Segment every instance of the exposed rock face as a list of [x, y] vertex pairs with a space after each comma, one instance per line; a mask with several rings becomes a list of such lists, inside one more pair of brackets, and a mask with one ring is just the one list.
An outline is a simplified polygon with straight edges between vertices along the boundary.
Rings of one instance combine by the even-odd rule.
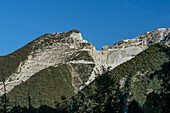
[[[27, 80], [36, 73], [37, 73], [43, 69], [47, 68], [50, 66], [58, 67], [61, 64], [69, 64], [67, 65], [76, 64], [81, 64], [86, 65], [93, 64], [95, 65], [91, 72], [91, 75], [90, 75], [88, 80], [82, 80], [79, 76], [81, 75], [80, 74], [76, 72], [74, 68], [73, 67], [71, 71], [73, 80], [72, 79], [72, 84], [75, 88], [75, 92], [82, 89], [85, 85], [87, 85], [92, 81], [98, 76], [107, 71], [114, 68], [120, 64], [129, 60], [139, 53], [146, 49], [151, 45], [159, 42], [167, 45], [170, 46], [170, 30], [169, 28], [167, 29], [157, 29], [151, 32], [148, 32], [133, 39], [129, 40], [123, 40], [117, 43], [110, 47], [108, 46], [104, 46], [102, 51], [96, 51], [94, 46], [83, 39], [79, 31], [75, 30], [72, 30], [68, 32], [60, 33], [52, 33], [44, 35], [35, 40], [34, 45], [32, 48], [32, 51], [28, 57], [28, 59], [23, 62], [20, 62], [20, 66], [18, 68], [6, 81], [6, 86], [7, 92], [11, 91], [14, 87]], [[0, 84], [0, 95], [3, 95], [3, 86], [1, 81]], [[76, 80], [75, 82], [75, 77], [78, 77], [79, 83], [78, 85]], [[86, 52], [84, 56], [81, 52]]]
[[[90, 51], [91, 55], [92, 56], [94, 60], [96, 65], [94, 71], [97, 71], [97, 73], [103, 73], [102, 66], [104, 66], [106, 70], [109, 66], [111, 70], [112, 69], [120, 64], [129, 60], [141, 52], [146, 49], [151, 45], [159, 42], [168, 46], [170, 46], [170, 28], [167, 29], [163, 28], [161, 29], [157, 29], [151, 32], [146, 32], [148, 33], [139, 36], [133, 39], [123, 40], [115, 44], [110, 47], [106, 46], [104, 46], [102, 51]], [[95, 75], [93, 72], [92, 75], [87, 83], [88, 84], [95, 79]]]

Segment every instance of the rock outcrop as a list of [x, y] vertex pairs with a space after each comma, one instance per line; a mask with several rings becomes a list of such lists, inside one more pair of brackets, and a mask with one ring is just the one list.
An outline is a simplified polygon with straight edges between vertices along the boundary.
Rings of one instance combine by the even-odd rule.
[[[68, 32], [60, 33], [52, 33], [46, 34], [33, 41], [33, 45], [28, 57], [27, 60], [20, 62], [20, 64], [16, 71], [12, 73], [12, 75], [6, 79], [5, 83], [7, 92], [11, 91], [13, 88], [21, 83], [26, 81], [32, 76], [42, 70], [51, 66], [56, 67], [61, 65], [59, 64], [69, 64], [67, 65], [76, 64], [81, 64], [86, 65], [93, 64], [95, 65], [90, 73], [91, 73], [87, 80], [83, 80], [78, 76], [80, 76], [73, 67], [71, 71], [73, 80], [72, 79], [72, 84], [74, 87], [76, 92], [80, 90], [87, 85], [92, 81], [98, 76], [102, 74], [128, 60], [129, 60], [141, 52], [146, 49], [151, 45], [159, 42], [166, 45], [170, 46], [170, 28], [167, 29], [157, 29], [151, 32], [148, 32], [133, 39], [123, 40], [115, 44], [110, 47], [108, 46], [104, 46], [102, 51], [96, 51], [93, 45], [82, 38], [81, 33], [77, 30], [72, 30]], [[0, 95], [3, 95], [4, 91], [3, 90], [3, 84], [4, 83], [0, 82]], [[75, 81], [74, 77], [78, 77], [79, 83]]]

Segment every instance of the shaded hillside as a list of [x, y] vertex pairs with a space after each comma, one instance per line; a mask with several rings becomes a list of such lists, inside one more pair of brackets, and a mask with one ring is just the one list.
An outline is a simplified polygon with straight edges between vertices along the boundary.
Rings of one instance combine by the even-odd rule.
[[158, 77], [159, 80], [162, 80], [162, 85], [161, 83], [162, 88], [158, 91], [160, 92], [153, 92], [149, 94], [146, 100], [146, 101], [142, 107], [143, 111], [147, 113], [153, 112], [156, 113], [169, 113], [170, 111], [170, 68], [169, 70], [170, 66], [170, 62], [168, 62], [163, 65], [161, 70], [154, 72], [150, 77], [152, 80], [154, 77]]
[[[42, 36], [33, 41], [22, 48], [9, 55], [0, 57], [0, 93], [1, 97], [4, 93], [3, 88], [2, 78], [5, 80], [6, 90], [7, 93], [11, 91], [15, 87], [26, 81], [31, 77], [37, 73], [51, 66], [55, 67], [61, 64], [74, 64], [73, 68], [81, 67], [82, 70], [89, 67], [87, 66], [83, 67], [82, 63], [83, 64], [94, 64], [95, 66], [90, 69], [91, 74], [86, 74], [87, 71], [77, 72], [73, 72], [72, 77], [74, 80], [73, 87], [75, 87], [76, 92], [80, 90], [87, 85], [97, 77], [103, 73], [105, 73], [109, 68], [112, 69], [121, 64], [131, 59], [141, 52], [148, 48], [151, 45], [159, 42], [168, 45], [169, 41], [169, 35], [170, 29], [169, 28], [165, 29], [156, 29], [152, 32], [148, 32], [133, 39], [123, 40], [120, 44], [116, 44], [110, 47], [106, 45], [102, 51], [96, 51], [94, 46], [86, 40], [84, 40], [81, 34], [78, 30], [72, 30], [67, 32], [61, 33], [49, 33]], [[125, 77], [122, 81], [126, 79]], [[128, 71], [125, 72], [129, 73]], [[146, 70], [141, 70], [144, 71]], [[138, 72], [141, 73], [143, 72]]]
[[[12, 106], [14, 106], [14, 103], [18, 105], [24, 106], [28, 106], [28, 94], [29, 94], [32, 100], [32, 105], [37, 108], [38, 107], [41, 105], [50, 105], [48, 106], [54, 107], [55, 106], [55, 102], [60, 102], [62, 96], [69, 98], [75, 94], [73, 84], [72, 78], [73, 79], [71, 75], [73, 70], [72, 69], [72, 68], [76, 69], [75, 71], [80, 74], [81, 74], [80, 78], [85, 81], [86, 81], [87, 77], [89, 77], [83, 74], [85, 73], [90, 75], [94, 66], [95, 65], [89, 64], [90, 65], [85, 65], [81, 64], [81, 65], [76, 64], [72, 64], [68, 65], [66, 64], [62, 64], [56, 67], [50, 67], [41, 71], [37, 73], [33, 76], [27, 81], [22, 83], [18, 86], [17, 86], [11, 91], [7, 94], [7, 95], [12, 103]], [[78, 81], [74, 81], [78, 84], [79, 80], [77, 80], [78, 78], [75, 79]]]
[[[135, 38], [121, 41], [121, 43], [113, 45], [112, 47], [106, 46], [104, 50], [100, 51], [96, 51], [94, 46], [83, 39], [80, 33], [76, 30], [72, 30], [68, 32], [60, 33], [54, 33], [46, 34], [33, 41], [22, 48], [6, 56], [0, 56], [0, 75], [1, 73], [0, 82], [3, 78], [7, 80], [5, 82], [7, 95], [11, 102], [11, 106], [21, 105], [22, 106], [28, 106], [28, 97], [31, 97], [32, 106], [37, 108], [42, 105], [46, 105], [50, 107], [55, 107], [60, 111], [65, 110], [75, 112], [120, 112], [127, 111], [128, 106], [134, 106], [136, 102], [139, 109], [143, 109], [143, 107], [146, 103], [152, 96], [147, 96], [153, 93], [160, 95], [163, 91], [163, 88], [165, 93], [165, 86], [162, 85], [164, 81], [163, 77], [153, 76], [157, 71], [160, 71], [164, 68], [161, 66], [167, 64], [170, 60], [169, 58], [170, 52], [169, 48], [163, 44], [167, 44], [169, 47], [169, 33], [170, 29], [157, 29], [152, 32], [148, 32]], [[0, 95], [4, 94], [2, 81], [0, 87]], [[168, 77], [166, 81], [170, 80]], [[156, 42], [163, 43], [160, 44]], [[109, 69], [113, 70], [108, 71]]]
[[[42, 104], [50, 105], [56, 101], [54, 100], [60, 100], [61, 96], [62, 95], [68, 97], [72, 96], [74, 93], [74, 89], [72, 86], [72, 80], [70, 71], [70, 67], [67, 65], [61, 65], [58, 67], [50, 67], [41, 71], [38, 73], [37, 73], [27, 81], [14, 88], [14, 89], [6, 95], [10, 98], [11, 102], [16, 103], [22, 106], [27, 106], [28, 104], [28, 94], [29, 94], [32, 100], [32, 105], [35, 107], [39, 106], [38, 107]], [[63, 69], [64, 67], [64, 71]]]
[[[169, 82], [170, 78], [170, 72], [169, 68], [170, 66], [170, 62], [166, 63], [165, 62], [162, 66], [162, 69], [159, 70], [154, 72], [154, 73], [150, 75], [150, 80], [153, 80], [155, 77], [159, 79], [158, 80], [162, 81], [161, 85], [160, 83], [161, 88], [157, 91], [154, 91], [150, 93], [147, 97], [145, 102], [142, 107], [140, 106], [139, 105], [136, 101], [132, 101], [129, 106], [128, 108], [128, 110], [129, 108], [128, 113], [144, 113], [142, 112], [147, 113], [169, 113], [170, 111], [170, 89], [169, 91], [170, 87], [170, 80]], [[155, 87], [157, 86], [155, 82]]]
[[[39, 111], [39, 113], [46, 111], [49, 112], [92, 112], [96, 113], [103, 112], [111, 113], [116, 112], [121, 113], [126, 111], [129, 113], [137, 113], [135, 112], [144, 113], [148, 113], [152, 112], [159, 113], [166, 113], [169, 109], [169, 76], [170, 48], [164, 45], [158, 43], [151, 46], [146, 50], [142, 52], [132, 59], [122, 64], [110, 71], [102, 75], [97, 78], [76, 95], [75, 96], [73, 92], [69, 86], [71, 84], [70, 71], [69, 72], [70, 66], [68, 65], [62, 65], [56, 68], [52, 67], [48, 69], [43, 70], [32, 77], [28, 81], [17, 87], [11, 92], [8, 95], [14, 99], [14, 92], [20, 97], [28, 97], [26, 92], [32, 92], [31, 99], [32, 97], [32, 104], [33, 106], [45, 104], [48, 105], [55, 105], [55, 108], [51, 108], [47, 106], [42, 106], [38, 109], [31, 109], [35, 112]], [[24, 99], [16, 100], [20, 106], [27, 103]], [[16, 107], [12, 110], [24, 110], [25, 108]], [[55, 84], [61, 85], [60, 91], [56, 89], [58, 89]], [[63, 75], [65, 79], [68, 78], [66, 81], [58, 78], [58, 75], [61, 79]], [[37, 104], [37, 100], [43, 100], [44, 102]], [[54, 84], [54, 86], [51, 90], [50, 83]], [[74, 95], [74, 96], [69, 99], [69, 94]], [[61, 97], [56, 95], [62, 94], [61, 99], [58, 99]], [[38, 94], [44, 94], [48, 94], [43, 96]], [[58, 102], [55, 102], [54, 99], [59, 100]], [[63, 86], [62, 87], [61, 83], [66, 85]], [[42, 85], [36, 85], [40, 83]]]
[[8, 77], [17, 70], [17, 67], [19, 67], [20, 63], [21, 62], [25, 61], [28, 57], [28, 56], [31, 51], [32, 47], [32, 43], [29, 43], [29, 44], [25, 46], [10, 54], [5, 56], [0, 56], [0, 75], [1, 73], [0, 81], [2, 81], [2, 74], [5, 80], [7, 77]]
[[[19, 85], [23, 82], [25, 82], [31, 77], [37, 73], [49, 67], [55, 67], [61, 64], [76, 64], [71, 68], [76, 68], [72, 70], [75, 72], [70, 72], [73, 79], [73, 80], [72, 84], [75, 90], [75, 92], [79, 91], [85, 85], [87, 85], [86, 81], [87, 82], [89, 83], [89, 76], [90, 78], [94, 67], [89, 67], [85, 64], [95, 64], [95, 62], [92, 57], [90, 51], [93, 47], [92, 44], [88, 43], [87, 41], [83, 39], [79, 31], [73, 29], [73, 30], [67, 32], [61, 33], [52, 33], [46, 34], [40, 37], [28, 44], [22, 48], [14, 52], [9, 55], [0, 57], [0, 76], [1, 80], [0, 87], [0, 95], [1, 97], [4, 93], [2, 79], [4, 79], [6, 87], [6, 91], [7, 93], [11, 91], [14, 87]], [[86, 68], [87, 69], [82, 69], [82, 68]], [[92, 78], [95, 75], [93, 74]], [[84, 70], [82, 71], [79, 70]]]
[[[72, 101], [69, 102], [70, 106], [68, 110], [74, 111], [91, 112], [111, 112], [115, 111], [119, 112], [123, 112], [123, 108], [125, 108], [130, 103], [134, 100], [135, 101], [139, 104], [139, 107], [142, 107], [145, 102], [147, 97], [149, 93], [153, 92], [162, 93], [161, 89], [165, 88], [162, 84], [163, 79], [156, 76], [151, 79], [150, 76], [155, 72], [162, 69], [162, 66], [170, 61], [170, 48], [164, 45], [158, 44], [154, 44], [156, 45], [153, 45], [148, 49], [142, 52], [136, 56], [136, 57], [129, 61], [120, 65], [111, 71], [95, 79], [91, 84], [86, 87], [74, 97], [72, 97]], [[126, 80], [126, 82], [122, 88], [120, 88], [120, 82], [124, 77]]]
[[[61, 33], [57, 33], [60, 35], [56, 38], [54, 38], [54, 35], [49, 33], [41, 36], [29, 43], [21, 48], [10, 54], [4, 56], [0, 56], [0, 75], [2, 76], [3, 74], [4, 79], [8, 78], [13, 73], [15, 73], [21, 62], [23, 62], [28, 59], [28, 55], [29, 56], [31, 52], [35, 52], [35, 50], [40, 49], [41, 49], [46, 46], [52, 45], [56, 40], [60, 42], [60, 40], [61, 38], [69, 36], [71, 33], [76, 32], [74, 33], [79, 33], [79, 31], [75, 29], [72, 30], [67, 32]], [[1, 76], [0, 78], [0, 82], [2, 81], [2, 77]], [[64, 43], [66, 43], [65, 41]]]

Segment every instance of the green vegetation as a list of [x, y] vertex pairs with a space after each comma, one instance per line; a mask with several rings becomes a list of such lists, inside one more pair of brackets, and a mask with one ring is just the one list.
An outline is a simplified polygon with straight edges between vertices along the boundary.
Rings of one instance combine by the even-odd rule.
[[[21, 62], [23, 62], [28, 59], [28, 54], [29, 56], [32, 51], [34, 52], [37, 48], [38, 49], [42, 48], [42, 44], [45, 42], [43, 40], [41, 44], [36, 43], [36, 41], [41, 39], [50, 34], [46, 34], [34, 40], [21, 48], [10, 54], [4, 56], [0, 56], [0, 72], [1, 76], [3, 75], [5, 80], [6, 79], [13, 73], [16, 72], [16, 71], [19, 66]], [[2, 81], [2, 77], [0, 77], [0, 81]]]
[[4, 95], [0, 97], [0, 113], [7, 112], [9, 112], [11, 109], [10, 103], [8, 97], [7, 99], [5, 95]]
[[[23, 47], [8, 55], [4, 56], [0, 56], [0, 74], [4, 76], [4, 79], [8, 78], [12, 73], [16, 72], [17, 69], [21, 62], [25, 62], [23, 61], [27, 60], [28, 56], [30, 53], [31, 52], [37, 50], [35, 49], [40, 49], [44, 47], [45, 46], [53, 45], [51, 44], [58, 39], [59, 41], [61, 37], [69, 36], [72, 32], [79, 33], [79, 31], [75, 29], [72, 30], [68, 32], [62, 33], [61, 32], [60, 38], [55, 38], [54, 39], [55, 35], [49, 33], [39, 37], [26, 45]], [[2, 77], [0, 77], [0, 81], [2, 81]]]
[[93, 58], [89, 55], [88, 51], [80, 51], [77, 53], [73, 54], [71, 60], [70, 58], [71, 61], [76, 60], [81, 60], [90, 61], [94, 61]]
[[[149, 101], [146, 101], [148, 97], [149, 91], [149, 89], [152, 89], [152, 93], [153, 92], [161, 93], [161, 89], [165, 90], [165, 86], [161, 86], [164, 82], [163, 77], [159, 79], [159, 76], [154, 76], [151, 80], [151, 75], [155, 72], [162, 69], [162, 66], [170, 61], [170, 50], [167, 46], [159, 44], [154, 44], [156, 45], [153, 45], [148, 49], [144, 51], [139, 54], [134, 58], [133, 59], [122, 64], [115, 68], [111, 71], [97, 78], [89, 85], [72, 98], [72, 100], [67, 104], [72, 107], [71, 108], [67, 106], [65, 109], [70, 109], [67, 111], [72, 111], [77, 112], [75, 111], [84, 112], [92, 112], [96, 113], [101, 112], [119, 112], [119, 113], [123, 112], [123, 108], [127, 105], [125, 104], [133, 102], [130, 107], [130, 108], [134, 106], [137, 102], [139, 109], [136, 110], [140, 110], [145, 108], [142, 107]], [[128, 86], [121, 89], [119, 87], [120, 80], [124, 77], [128, 78], [127, 85]], [[132, 78], [137, 78], [133, 81], [132, 83]], [[167, 81], [169, 78], [165, 77]], [[130, 94], [128, 97], [128, 93]], [[156, 109], [158, 108], [154, 108], [152, 109]]]
[[87, 82], [89, 78], [90, 77], [92, 72], [95, 65], [96, 64], [72, 64], [72, 65], [74, 69], [79, 75], [79, 76], [81, 79], [83, 83]]
[[50, 67], [41, 71], [30, 78], [28, 81], [24, 82], [18, 86], [17, 86], [10, 92], [7, 95], [9, 98], [13, 103], [17, 103], [17, 105], [24, 106], [28, 106], [28, 94], [29, 94], [32, 100], [32, 106], [36, 107], [36, 108], [40, 106], [41, 105], [48, 105], [54, 107], [56, 101], [60, 101], [62, 95], [68, 98], [74, 95], [74, 89], [72, 86], [72, 79], [70, 69], [71, 71], [70, 66], [66, 65], [61, 65], [57, 67]]
[[169, 62], [162, 65], [162, 69], [155, 72], [150, 76], [151, 80], [152, 80], [156, 77], [160, 80], [162, 80], [161, 87], [161, 89], [159, 89], [159, 92], [155, 92], [155, 91], [149, 94], [147, 97], [146, 101], [142, 107], [143, 111], [146, 113], [151, 113], [149, 112], [158, 113], [169, 113], [170, 111], [170, 84], [169, 86], [170, 82], [170, 72], [169, 68], [170, 66], [170, 62]]
[[22, 106], [20, 107], [27, 106], [28, 108], [28, 94], [29, 94], [32, 100], [32, 106], [36, 108], [40, 107], [42, 105], [47, 105], [53, 107], [55, 107], [56, 103], [61, 102], [61, 96], [63, 96], [67, 98], [68, 99], [75, 94], [74, 91], [74, 89], [72, 85], [72, 76], [71, 74], [72, 70], [71, 65], [75, 71], [80, 75], [80, 78], [83, 82], [84, 83], [87, 81], [89, 76], [90, 76], [94, 66], [93, 64], [73, 64], [69, 65], [65, 64], [61, 64], [57, 67], [50, 67], [43, 70], [39, 72], [34, 75], [28, 80], [27, 81], [22, 83], [18, 86], [17, 86], [11, 91], [7, 94], [11, 102], [11, 103], [13, 107], [15, 104]]
[[[124, 108], [128, 106], [128, 113], [151, 113], [149, 112], [158, 113], [166, 113], [170, 112], [169, 106], [170, 92], [170, 75], [170, 69], [169, 71], [170, 63], [170, 48], [164, 45], [158, 43], [151, 46], [146, 50], [142, 52], [132, 59], [118, 66], [112, 70], [98, 77], [81, 91], [74, 95], [72, 84], [72, 80], [70, 70], [71, 70], [69, 65], [63, 65], [56, 67], [52, 67], [45, 69], [31, 77], [29, 80], [14, 88], [8, 95], [9, 99], [13, 101], [15, 100], [19, 106], [12, 110], [19, 110], [17, 109], [26, 110], [20, 106], [28, 106], [28, 102], [26, 102], [29, 93], [32, 100], [33, 107], [39, 107], [38, 111], [42, 111], [40, 113], [44, 111], [53, 113], [58, 112], [87, 112], [87, 113], [91, 112], [95, 113], [104, 112], [111, 113], [115, 112], [119, 113], [123, 113]], [[81, 74], [80, 78], [86, 80], [87, 78], [82, 77], [88, 77], [87, 73], [93, 71], [91, 70], [94, 65], [86, 65], [72, 64], [73, 69], [80, 74]], [[126, 78], [125, 84], [123, 88], [120, 88], [120, 81], [124, 78]], [[50, 106], [55, 106], [55, 108], [48, 107]]]
[[[4, 56], [0, 56], [0, 66], [1, 76], [4, 75], [4, 79], [8, 78], [9, 76], [17, 70], [17, 68], [20, 64], [20, 62], [24, 62], [28, 57], [28, 56], [31, 51], [33, 43], [29, 43], [29, 44], [8, 55]], [[0, 81], [2, 81], [2, 79], [0, 76]]]

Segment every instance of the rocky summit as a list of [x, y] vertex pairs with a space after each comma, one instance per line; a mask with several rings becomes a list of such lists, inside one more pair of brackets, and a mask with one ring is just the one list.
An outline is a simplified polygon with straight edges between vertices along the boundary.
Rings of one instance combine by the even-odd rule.
[[[49, 33], [42, 36], [38, 38], [26, 45], [20, 49], [8, 55], [4, 56], [0, 56], [0, 68], [1, 72], [4, 76], [6, 88], [6, 93], [10, 92], [13, 88], [30, 79], [34, 75], [44, 69], [51, 67], [56, 67], [60, 66], [64, 64], [69, 66], [69, 71], [71, 74], [71, 84], [74, 89], [75, 94], [76, 93], [92, 82], [94, 79], [102, 74], [131, 59], [141, 52], [148, 48], [151, 45], [159, 42], [168, 46], [170, 46], [170, 28], [165, 29], [164, 27], [160, 29], [155, 29], [154, 31], [143, 34], [133, 39], [122, 40], [122, 41], [116, 43], [111, 46], [103, 46], [103, 49], [101, 51], [97, 51], [93, 45], [86, 40], [83, 39], [81, 33], [77, 30], [74, 29], [70, 31], [62, 33]], [[0, 95], [4, 95], [4, 90], [2, 80], [1, 78], [0, 87]], [[82, 70], [82, 66], [86, 66], [87, 70], [83, 69]], [[8, 65], [7, 60], [12, 64]], [[13, 59], [16, 59], [15, 63]], [[4, 69], [7, 68], [9, 69]]]

